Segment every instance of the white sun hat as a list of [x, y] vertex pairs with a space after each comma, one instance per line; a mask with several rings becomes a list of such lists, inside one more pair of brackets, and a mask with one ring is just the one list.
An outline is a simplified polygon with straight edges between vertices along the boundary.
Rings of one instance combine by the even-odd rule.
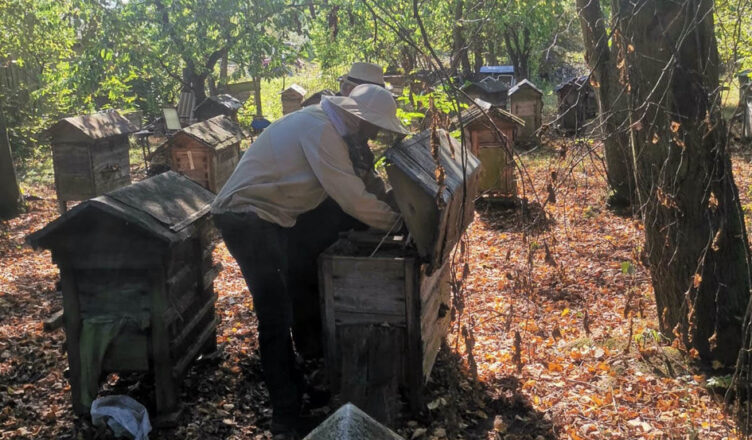
[[322, 98], [353, 115], [382, 129], [403, 135], [409, 133], [396, 116], [397, 105], [395, 100], [391, 93], [385, 89], [377, 85], [371, 84], [362, 84], [354, 88], [348, 97], [341, 96], [323, 97]]
[[354, 85], [365, 84], [375, 84], [385, 88], [385, 84], [382, 67], [376, 64], [363, 62], [356, 62], [352, 64], [349, 72], [345, 75], [339, 77], [339, 81], [348, 81]]

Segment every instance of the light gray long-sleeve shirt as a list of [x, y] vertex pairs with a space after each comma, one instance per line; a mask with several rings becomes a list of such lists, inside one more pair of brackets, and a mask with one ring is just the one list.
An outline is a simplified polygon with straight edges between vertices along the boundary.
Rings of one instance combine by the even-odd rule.
[[338, 133], [320, 105], [314, 105], [292, 113], [279, 120], [267, 128], [244, 154], [232, 175], [221, 190], [212, 205], [212, 213], [235, 212], [254, 212], [262, 219], [287, 227], [293, 227], [298, 216], [317, 207], [327, 196], [331, 196], [345, 212], [368, 225], [381, 230], [388, 230], [399, 220], [399, 215], [386, 204], [367, 191], [363, 180], [355, 174], [345, 141]]

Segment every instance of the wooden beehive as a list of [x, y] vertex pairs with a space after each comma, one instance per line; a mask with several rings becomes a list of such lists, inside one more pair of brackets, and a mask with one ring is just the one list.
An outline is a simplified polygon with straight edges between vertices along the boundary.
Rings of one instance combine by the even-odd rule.
[[508, 92], [510, 112], [524, 121], [524, 126], [520, 127], [517, 132], [517, 143], [524, 145], [528, 145], [535, 142], [536, 132], [542, 124], [543, 92], [528, 80], [524, 79], [513, 87]]
[[[481, 101], [476, 101], [477, 105], [464, 110], [461, 115], [462, 126], [465, 137], [468, 141], [470, 150], [480, 160], [481, 168], [478, 187], [478, 191], [484, 193], [491, 193], [503, 196], [517, 196], [517, 184], [514, 161], [511, 152], [519, 130], [525, 127], [525, 121], [503, 109]], [[489, 115], [493, 122], [504, 135], [506, 139], [500, 138], [483, 111]]]
[[167, 158], [167, 163], [170, 169], [181, 173], [213, 192], [217, 194], [234, 170], [240, 158], [240, 143], [243, 138], [243, 133], [239, 126], [223, 114], [204, 121], [193, 124], [178, 131], [173, 135], [159, 148], [154, 152], [154, 156], [163, 155]]
[[68, 201], [86, 200], [130, 183], [129, 143], [128, 135], [138, 129], [131, 122], [116, 112], [107, 112], [61, 119], [45, 132], [50, 139], [53, 158], [56, 191], [60, 212], [65, 212]]
[[225, 116], [237, 123], [237, 114], [242, 106], [242, 102], [228, 94], [220, 94], [215, 96], [210, 96], [205, 99], [194, 109], [194, 118], [198, 121], [205, 121], [216, 116], [224, 115]]
[[461, 88], [471, 99], [475, 100], [479, 99], [489, 103], [500, 108], [506, 108], [507, 102], [507, 96], [509, 88], [506, 82], [489, 76], [477, 81], [469, 83]]
[[575, 77], [563, 82], [556, 86], [554, 90], [557, 94], [558, 106], [557, 122], [560, 129], [566, 133], [577, 133], [583, 128], [586, 121], [595, 117], [597, 113], [597, 103], [594, 90], [589, 82], [589, 78], [586, 74], [585, 76]]
[[156, 424], [168, 420], [179, 411], [178, 390], [180, 379], [198, 354], [216, 351], [216, 325], [214, 279], [220, 268], [213, 265], [212, 254], [216, 233], [211, 222], [209, 211], [213, 195], [194, 182], [174, 172], [168, 172], [81, 203], [26, 239], [33, 247], [51, 250], [53, 260], [60, 268], [73, 409], [78, 414], [85, 414], [97, 393], [100, 373], [153, 372], [156, 389]]
[[450, 273], [449, 254], [474, 216], [473, 205], [479, 162], [471, 153], [462, 151], [460, 144], [440, 129], [436, 140], [445, 177], [444, 186], [436, 181], [436, 162], [430, 151], [430, 132], [426, 131], [386, 151], [387, 169], [397, 202], [413, 239], [410, 243], [403, 237], [352, 233], [322, 254], [319, 266], [325, 357], [334, 391], [342, 394], [344, 400], [351, 401], [379, 420], [391, 424], [398, 408], [398, 388], [407, 389], [411, 408], [416, 412], [422, 409], [422, 388], [429, 377], [442, 341], [450, 322]]
[[281, 95], [282, 111], [283, 115], [299, 110], [302, 106], [303, 100], [307, 90], [296, 84], [293, 84], [279, 94]]

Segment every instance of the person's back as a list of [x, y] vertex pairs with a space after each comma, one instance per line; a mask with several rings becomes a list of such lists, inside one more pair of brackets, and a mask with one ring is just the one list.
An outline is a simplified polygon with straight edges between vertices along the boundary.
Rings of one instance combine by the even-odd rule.
[[302, 144], [304, 142], [318, 141], [324, 132], [333, 132], [333, 126], [319, 106], [311, 106], [288, 115], [269, 126], [248, 149], [244, 154], [236, 168], [243, 171], [233, 173], [215, 199], [214, 208], [220, 210], [243, 212], [253, 209], [261, 218], [286, 226], [292, 226], [298, 214], [311, 210], [326, 198], [326, 193], [318, 181], [306, 157]]

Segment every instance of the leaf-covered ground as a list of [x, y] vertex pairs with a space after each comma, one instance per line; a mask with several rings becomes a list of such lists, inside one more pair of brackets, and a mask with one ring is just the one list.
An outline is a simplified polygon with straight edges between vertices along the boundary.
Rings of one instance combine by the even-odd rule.
[[[722, 407], [722, 390], [714, 391], [729, 371], [695, 369], [692, 357], [658, 334], [655, 305], [647, 271], [640, 263], [642, 231], [638, 220], [615, 215], [604, 208], [606, 195], [602, 163], [587, 152], [586, 143], [568, 145], [560, 142], [522, 157], [540, 199], [528, 192], [528, 209], [511, 209], [480, 202], [467, 239], [465, 277], [455, 320], [426, 391], [429, 411], [421, 416], [404, 415], [396, 430], [407, 439], [589, 439], [734, 438], [733, 423]], [[47, 252], [37, 252], [24, 245], [24, 237], [56, 217], [54, 194], [50, 187], [31, 187], [28, 213], [0, 226], [0, 438], [109, 438], [107, 434], [74, 417], [70, 409], [63, 330], [44, 333], [41, 322], [62, 306], [55, 286], [59, 275]], [[219, 297], [221, 360], [197, 362], [183, 382], [182, 400], [185, 408], [177, 428], [154, 432], [150, 438], [187, 438], [268, 439], [269, 405], [261, 380], [252, 303], [236, 264], [221, 244], [214, 256], [225, 267], [214, 285]], [[110, 377], [103, 392], [128, 393], [147, 403], [153, 390], [148, 377]], [[746, 158], [735, 157], [735, 169], [744, 203], [748, 203], [752, 168]]]

